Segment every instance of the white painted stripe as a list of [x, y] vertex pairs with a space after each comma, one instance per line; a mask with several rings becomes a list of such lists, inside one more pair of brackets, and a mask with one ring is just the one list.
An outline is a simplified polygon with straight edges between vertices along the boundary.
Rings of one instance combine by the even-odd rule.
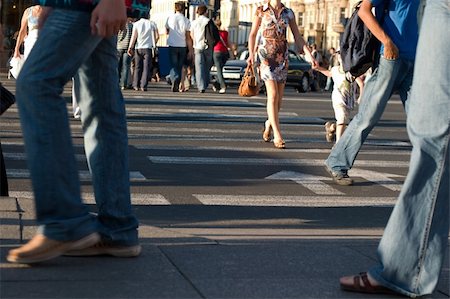
[[[26, 169], [7, 169], [7, 176], [11, 178], [30, 178], [30, 174], [28, 170]], [[142, 181], [146, 181], [145, 177], [141, 172], [137, 171], [130, 171], [129, 176], [130, 174], [130, 181], [138, 181], [136, 182]], [[91, 175], [89, 171], [81, 170], [79, 173], [80, 181], [91, 181]]]
[[[159, 194], [149, 194], [131, 193], [131, 201], [133, 205], [169, 205], [171, 204], [163, 195]], [[25, 191], [10, 191], [9, 194], [10, 197], [30, 199], [34, 198], [33, 192]], [[95, 204], [95, 198], [93, 193], [83, 192], [82, 195], [83, 201], [88, 204]]]
[[[263, 117], [267, 117], [267, 112], [263, 109], [254, 109], [258, 107], [248, 107], [230, 106], [225, 107], [209, 107], [206, 109], [180, 108], [158, 108], [152, 107], [148, 108], [142, 107], [127, 107], [127, 113], [133, 112], [133, 113], [150, 115], [157, 114], [159, 115], [164, 114], [174, 114], [198, 115], [234, 115], [239, 116], [250, 115], [252, 116], [257, 115]], [[280, 112], [280, 117], [295, 117], [299, 114], [292, 112]]]
[[332, 196], [281, 196], [259, 195], [224, 195], [202, 194], [194, 194], [192, 195], [205, 205], [245, 206], [263, 206], [286, 207], [339, 207], [362, 206], [393, 206], [396, 201], [397, 197], [364, 197]]
[[[4, 152], [4, 158], [10, 160], [17, 160], [21, 161], [26, 160], [26, 154], [24, 153], [10, 153]], [[77, 161], [86, 161], [86, 156], [83, 154], [76, 154], [75, 157]]]
[[[173, 150], [182, 151], [186, 150], [205, 151], [218, 151], [261, 152], [280, 152], [280, 150], [272, 147], [260, 147], [256, 146], [252, 147], [221, 146], [200, 146], [196, 145], [192, 146], [170, 146], [148, 145], [134, 145], [135, 149], [148, 150]], [[411, 151], [407, 149], [401, 150], [396, 149], [391, 151], [383, 150], [361, 150], [359, 153], [360, 155], [365, 154], [369, 155], [390, 156], [410, 156]], [[328, 155], [331, 151], [331, 149], [304, 149], [288, 148], [283, 151], [290, 152], [298, 153], [317, 154], [326, 154]]]
[[[125, 97], [125, 101], [132, 101], [138, 99], [142, 99], [146, 100], [142, 102], [144, 104], [148, 100], [155, 100], [161, 102], [173, 102], [176, 98], [180, 103], [184, 103], [190, 101], [197, 103], [223, 102], [224, 102], [223, 97], [219, 98], [212, 98], [214, 97], [202, 99], [198, 98], [186, 98], [176, 93], [170, 93], [166, 92], [160, 92], [160, 95], [156, 96], [146, 96], [136, 95], [132, 97]], [[249, 103], [249, 100], [244, 99], [236, 94], [230, 102], [231, 103], [237, 102], [242, 103]], [[166, 98], [161, 98], [162, 94]], [[258, 105], [258, 103], [252, 103], [253, 104]], [[156, 90], [155, 94], [159, 93]], [[259, 105], [264, 106], [263, 103]], [[131, 104], [127, 103], [127, 108], [129, 104]], [[210, 95], [209, 93], [205, 95]], [[153, 95], [153, 89], [152, 92]]]
[[[151, 162], [161, 164], [193, 164], [216, 165], [252, 165], [264, 167], [268, 165], [289, 166], [324, 166], [324, 159], [292, 159], [248, 158], [232, 158], [210, 157], [186, 157], [164, 156], [148, 156], [148, 158]], [[392, 161], [360, 160], [356, 160], [355, 165], [359, 167], [363, 166], [370, 167], [406, 168], [409, 167], [409, 161]]]

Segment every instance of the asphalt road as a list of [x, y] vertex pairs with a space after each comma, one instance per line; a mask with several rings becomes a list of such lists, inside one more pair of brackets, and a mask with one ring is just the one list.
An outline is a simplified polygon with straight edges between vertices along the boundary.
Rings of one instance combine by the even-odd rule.
[[[354, 206], [392, 206], [407, 172], [410, 150], [405, 124], [405, 115], [400, 100], [395, 97], [391, 100], [379, 124], [373, 131], [364, 145], [350, 174], [355, 180], [355, 185], [351, 187], [338, 186], [331, 181], [322, 164], [333, 145], [325, 141], [324, 122], [334, 119], [329, 93], [297, 93], [291, 88], [287, 88], [280, 116], [283, 134], [288, 148], [284, 150], [275, 149], [273, 145], [262, 141], [261, 132], [266, 115], [264, 95], [248, 98], [239, 97], [235, 89], [231, 89], [223, 96], [211, 90], [202, 95], [193, 90], [185, 93], [173, 93], [165, 83], [153, 83], [147, 92], [125, 91], [130, 147], [130, 173], [132, 184], [132, 197], [135, 202], [150, 204], [202, 204], [206, 205], [339, 207]], [[12, 196], [32, 197], [17, 109], [14, 105], [2, 117], [0, 137], [2, 141]], [[81, 122], [71, 116], [70, 120], [85, 197], [88, 201], [93, 199], [90, 178], [84, 153]], [[70, 85], [64, 90], [70, 117], [71, 115]], [[5, 85], [14, 91], [13, 81], [6, 81]]]
[[[334, 119], [329, 93], [299, 93], [287, 88], [281, 115], [282, 130], [287, 144], [286, 150], [275, 149], [273, 145], [262, 141], [261, 132], [266, 115], [264, 95], [243, 99], [231, 88], [224, 96], [210, 91], [201, 95], [194, 90], [186, 93], [172, 93], [166, 83], [151, 84], [147, 92], [124, 91], [128, 119], [131, 187], [133, 207], [140, 221], [139, 236], [144, 250], [139, 258], [126, 260], [103, 257], [97, 258], [75, 258], [61, 257], [37, 267], [15, 266], [4, 261], [7, 251], [20, 243], [19, 217], [23, 217], [23, 239], [30, 239], [36, 231], [34, 204], [17, 109], [14, 105], [1, 117], [0, 134], [9, 180], [11, 198], [0, 200], [0, 274], [1, 298], [366, 298], [362, 295], [339, 291], [338, 280], [340, 276], [366, 270], [376, 262], [376, 246], [406, 175], [411, 147], [406, 132], [404, 111], [397, 96], [391, 100], [379, 124], [372, 132], [362, 149], [350, 174], [355, 180], [354, 186], [337, 186], [328, 176], [322, 165], [333, 145], [325, 141], [324, 122]], [[83, 198], [95, 212], [95, 206], [83, 145], [81, 122], [71, 117], [70, 85], [64, 91], [82, 183]], [[428, 298], [448, 298], [449, 273], [448, 256], [436, 292]], [[2, 83], [14, 92], [14, 80], [6, 80], [3, 75]], [[18, 216], [15, 198], [25, 212]], [[391, 298], [391, 296], [376, 296], [373, 298]]]

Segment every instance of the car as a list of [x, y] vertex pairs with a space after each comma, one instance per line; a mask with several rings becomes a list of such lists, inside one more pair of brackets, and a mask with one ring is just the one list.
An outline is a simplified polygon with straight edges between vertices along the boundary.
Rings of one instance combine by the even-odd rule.
[[[288, 55], [289, 64], [286, 85], [296, 88], [298, 92], [307, 92], [313, 82], [313, 78], [311, 64], [309, 63], [299, 55], [290, 49]], [[233, 60], [228, 60], [225, 64], [222, 71], [225, 82], [228, 85], [238, 85], [241, 81], [243, 75], [247, 66], [248, 50], [244, 50], [237, 55], [238, 58]], [[211, 69], [211, 83], [216, 84], [217, 69], [214, 65]]]

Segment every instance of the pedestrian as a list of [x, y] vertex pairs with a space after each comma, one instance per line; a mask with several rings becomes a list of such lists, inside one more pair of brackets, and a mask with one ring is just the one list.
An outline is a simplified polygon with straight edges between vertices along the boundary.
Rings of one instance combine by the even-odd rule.
[[135, 64], [135, 68], [133, 80], [133, 86], [134, 90], [147, 91], [148, 82], [151, 77], [153, 55], [153, 51], [159, 38], [157, 24], [149, 19], [149, 14], [147, 14], [133, 24], [133, 31], [128, 49], [128, 55], [133, 56], [134, 54]]
[[[343, 69], [341, 56], [340, 56], [339, 51], [337, 57], [338, 64], [329, 70], [319, 65], [313, 68], [329, 78], [333, 78], [334, 86], [332, 94], [332, 104], [336, 121], [335, 123], [329, 122], [325, 123], [326, 139], [330, 143], [335, 139], [337, 143], [345, 130], [349, 120], [349, 114], [351, 110], [353, 110], [356, 99], [352, 84], [347, 79]], [[356, 83], [359, 88], [359, 94], [361, 95], [363, 91], [364, 83], [361, 78], [356, 78]]]
[[210, 70], [213, 64], [213, 52], [214, 48], [208, 46], [205, 42], [205, 29], [210, 19], [206, 16], [207, 8], [204, 4], [197, 7], [196, 12], [198, 16], [191, 24], [191, 37], [193, 41], [194, 55], [195, 73], [197, 86], [199, 93], [204, 93], [208, 87], [210, 80]]
[[20, 58], [20, 49], [23, 43], [24, 47], [24, 51], [23, 58], [25, 60], [28, 56], [36, 41], [38, 36], [38, 19], [43, 8], [39, 5], [35, 5], [30, 7], [25, 10], [22, 16], [20, 29], [17, 38], [13, 57]]
[[450, 25], [450, 8], [448, 0], [427, 1], [420, 34], [408, 113], [407, 123], [408, 133], [413, 146], [408, 174], [378, 247], [379, 265], [372, 268], [366, 273], [354, 276], [342, 277], [339, 282], [343, 290], [367, 293], [395, 293], [412, 297], [418, 297], [433, 293], [437, 285], [445, 257], [448, 253], [450, 178], [449, 172], [450, 108], [450, 90], [447, 85], [450, 80], [450, 72], [448, 67], [450, 60], [447, 50], [450, 46], [450, 37], [448, 29]]
[[[336, 49], [333, 47], [332, 47], [328, 50], [329, 53], [329, 57], [328, 62], [329, 60], [328, 70], [330, 70], [331, 72], [332, 67], [337, 66], [341, 63], [338, 62], [338, 56], [340, 56], [341, 55], [336, 53]], [[325, 91], [331, 91], [333, 88], [333, 80], [332, 76], [328, 76], [327, 79], [326, 84]]]
[[[348, 171], [352, 166], [361, 147], [367, 137], [380, 118], [391, 95], [397, 91], [408, 112], [407, 101], [412, 81], [415, 53], [418, 36], [417, 13], [419, 0], [404, 0], [390, 1], [387, 12], [383, 12], [385, 5], [385, 0], [363, 0], [359, 12], [360, 17], [374, 35], [382, 44], [378, 66], [371, 77], [366, 81], [358, 112], [352, 120], [339, 142], [334, 147], [325, 163], [327, 170], [338, 185], [352, 185], [353, 181], [348, 175]], [[378, 23], [371, 11], [374, 6], [378, 15], [384, 15], [383, 24]]]
[[[45, 4], [53, 7], [43, 7], [40, 23], [41, 29], [34, 49], [27, 58], [16, 84], [16, 95], [35, 200], [37, 221], [40, 227], [36, 235], [25, 245], [9, 251], [7, 261], [17, 263], [36, 263], [64, 255], [109, 255], [121, 257], [135, 257], [142, 251], [138, 239], [138, 222], [131, 208], [128, 160], [128, 140], [124, 101], [118, 83], [116, 47], [118, 31], [124, 28], [126, 21], [126, 8], [123, 0], [101, 0], [95, 4], [82, 0], [67, 2], [45, 0]], [[77, 100], [82, 112], [86, 158], [89, 165], [98, 214], [91, 214], [81, 199], [80, 184], [68, 119], [66, 102], [62, 95], [64, 86], [78, 71], [80, 78], [81, 97]], [[67, 60], [68, 50], [71, 55]]]
[[[293, 11], [282, 4], [280, 0], [270, 0], [263, 5], [258, 7], [253, 18], [248, 44], [249, 56], [247, 60], [248, 64], [253, 66], [258, 56], [260, 63], [260, 75], [265, 84], [267, 96], [267, 110], [268, 118], [265, 122], [262, 136], [264, 141], [271, 142], [271, 131], [273, 131], [273, 143], [276, 148], [281, 149], [285, 149], [285, 142], [280, 131], [279, 112], [281, 107], [287, 75], [288, 67], [288, 46], [286, 38], [287, 28], [289, 26], [294, 37], [296, 46], [301, 53], [305, 52], [310, 59], [313, 66], [317, 63], [311, 54], [307, 45], [300, 34], [295, 20]], [[258, 42], [256, 43], [257, 32], [261, 32]]]
[[228, 41], [228, 31], [221, 28], [222, 24], [219, 18], [214, 22], [219, 29], [220, 41], [215, 45], [214, 50], [213, 56], [214, 64], [217, 70], [217, 80], [218, 86], [213, 85], [213, 89], [219, 89], [216, 87], [220, 87], [219, 92], [222, 94], [226, 92], [226, 86], [224, 78], [222, 73], [223, 67], [228, 59], [230, 58], [229, 49], [230, 47]]
[[182, 68], [187, 58], [192, 59], [193, 55], [192, 42], [190, 35], [190, 30], [191, 22], [184, 16], [185, 8], [185, 4], [182, 0], [175, 3], [175, 13], [167, 18], [165, 28], [166, 26], [166, 32], [168, 36], [167, 43], [169, 47], [169, 57], [171, 68], [169, 76], [172, 87], [171, 90], [174, 92], [178, 92], [182, 74]]
[[127, 20], [126, 25], [124, 29], [119, 31], [118, 35], [117, 48], [118, 65], [119, 81], [119, 85], [123, 91], [124, 90], [129, 88], [128, 80], [130, 75], [131, 56], [128, 54], [128, 50], [130, 43], [133, 29], [133, 25], [132, 18], [128, 17]]

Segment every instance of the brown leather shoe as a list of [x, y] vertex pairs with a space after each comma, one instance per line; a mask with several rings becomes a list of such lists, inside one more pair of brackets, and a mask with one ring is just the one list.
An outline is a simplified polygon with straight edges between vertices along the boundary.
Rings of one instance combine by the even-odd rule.
[[77, 250], [92, 246], [93, 245], [100, 241], [100, 236], [96, 233], [92, 233], [80, 239], [72, 241], [58, 241], [50, 239], [41, 234], [35, 236], [26, 244], [16, 249], [10, 250], [7, 259], [9, 262], [16, 263], [23, 263], [25, 264], [36, 263], [52, 259], [62, 255], [66, 252], [72, 250]]

